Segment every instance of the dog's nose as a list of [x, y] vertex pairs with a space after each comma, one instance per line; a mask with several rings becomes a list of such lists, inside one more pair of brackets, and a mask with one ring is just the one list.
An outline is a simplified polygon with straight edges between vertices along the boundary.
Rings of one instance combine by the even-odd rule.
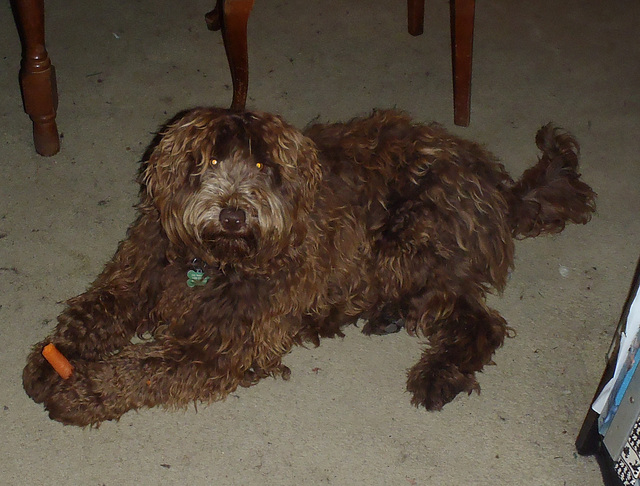
[[221, 224], [223, 229], [230, 232], [237, 232], [241, 230], [244, 226], [246, 221], [246, 217], [245, 213], [242, 209], [232, 208], [225, 208], [220, 211], [219, 220]]

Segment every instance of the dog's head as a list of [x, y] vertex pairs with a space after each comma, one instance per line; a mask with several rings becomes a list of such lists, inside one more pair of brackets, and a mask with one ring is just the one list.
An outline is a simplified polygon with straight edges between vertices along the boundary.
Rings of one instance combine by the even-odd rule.
[[321, 174], [314, 143], [276, 116], [257, 112], [236, 112], [224, 109], [198, 108], [188, 112], [169, 125], [161, 134], [161, 139], [151, 155], [142, 175], [145, 200], [158, 209], [164, 230], [173, 244], [186, 247], [208, 263], [232, 263], [254, 258], [269, 259], [281, 254], [287, 247], [301, 243], [306, 230], [306, 216], [311, 208]]

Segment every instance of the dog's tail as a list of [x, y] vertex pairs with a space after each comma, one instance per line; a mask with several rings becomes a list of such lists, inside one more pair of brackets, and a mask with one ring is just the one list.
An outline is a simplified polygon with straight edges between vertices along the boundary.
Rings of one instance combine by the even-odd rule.
[[563, 230], [567, 222], [586, 224], [595, 210], [595, 200], [596, 194], [587, 184], [580, 180], [578, 169], [579, 145], [573, 137], [548, 124], [540, 129], [536, 136], [536, 143], [542, 154], [537, 164], [525, 171], [521, 178], [510, 188], [510, 219], [513, 236], [519, 238], [532, 237], [542, 234], [558, 233]]

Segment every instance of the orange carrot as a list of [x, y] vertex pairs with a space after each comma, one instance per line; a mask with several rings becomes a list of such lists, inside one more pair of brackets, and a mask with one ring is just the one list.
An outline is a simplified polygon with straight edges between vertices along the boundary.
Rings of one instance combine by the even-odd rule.
[[57, 349], [53, 343], [49, 343], [43, 348], [42, 354], [44, 357], [61, 377], [66, 380], [70, 377], [73, 371], [73, 367], [63, 354]]

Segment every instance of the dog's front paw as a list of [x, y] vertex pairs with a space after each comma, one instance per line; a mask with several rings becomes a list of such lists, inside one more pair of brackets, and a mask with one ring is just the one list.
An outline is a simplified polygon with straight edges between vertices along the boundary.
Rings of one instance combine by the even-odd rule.
[[74, 376], [61, 383], [54, 392], [47, 396], [43, 403], [51, 419], [55, 420], [68, 425], [75, 425], [80, 426], [95, 425], [105, 420], [103, 407], [100, 398], [88, 385], [88, 381], [77, 372]]
[[68, 425], [84, 426], [97, 425], [106, 420], [117, 419], [128, 409], [120, 406], [124, 401], [117, 390], [112, 387], [110, 382], [104, 381], [103, 363], [99, 363], [76, 360], [74, 372], [69, 379], [65, 380], [61, 378], [56, 387], [43, 401], [45, 408], [49, 413], [50, 418]]
[[37, 346], [29, 357], [23, 372], [23, 385], [28, 395], [37, 403], [43, 403], [51, 419], [67, 424], [80, 426], [95, 425], [105, 420], [119, 417], [123, 413], [112, 413], [105, 404], [105, 396], [101, 390], [96, 390], [97, 385], [93, 379], [96, 373], [93, 369], [97, 364], [78, 360], [73, 361], [74, 368], [71, 375], [67, 380], [62, 378], [43, 357]]
[[408, 372], [407, 390], [412, 393], [411, 403], [417, 407], [422, 406], [431, 411], [441, 410], [443, 406], [453, 400], [459, 393], [464, 392], [470, 394], [474, 391], [480, 393], [480, 387], [473, 373], [463, 373], [453, 364], [444, 362], [440, 363], [430, 363], [421, 360]]
[[42, 403], [50, 394], [54, 393], [56, 388], [61, 383], [62, 379], [49, 363], [45, 359], [42, 353], [45, 344], [41, 343], [34, 347], [27, 360], [27, 363], [23, 371], [23, 386], [27, 394], [37, 403]]

